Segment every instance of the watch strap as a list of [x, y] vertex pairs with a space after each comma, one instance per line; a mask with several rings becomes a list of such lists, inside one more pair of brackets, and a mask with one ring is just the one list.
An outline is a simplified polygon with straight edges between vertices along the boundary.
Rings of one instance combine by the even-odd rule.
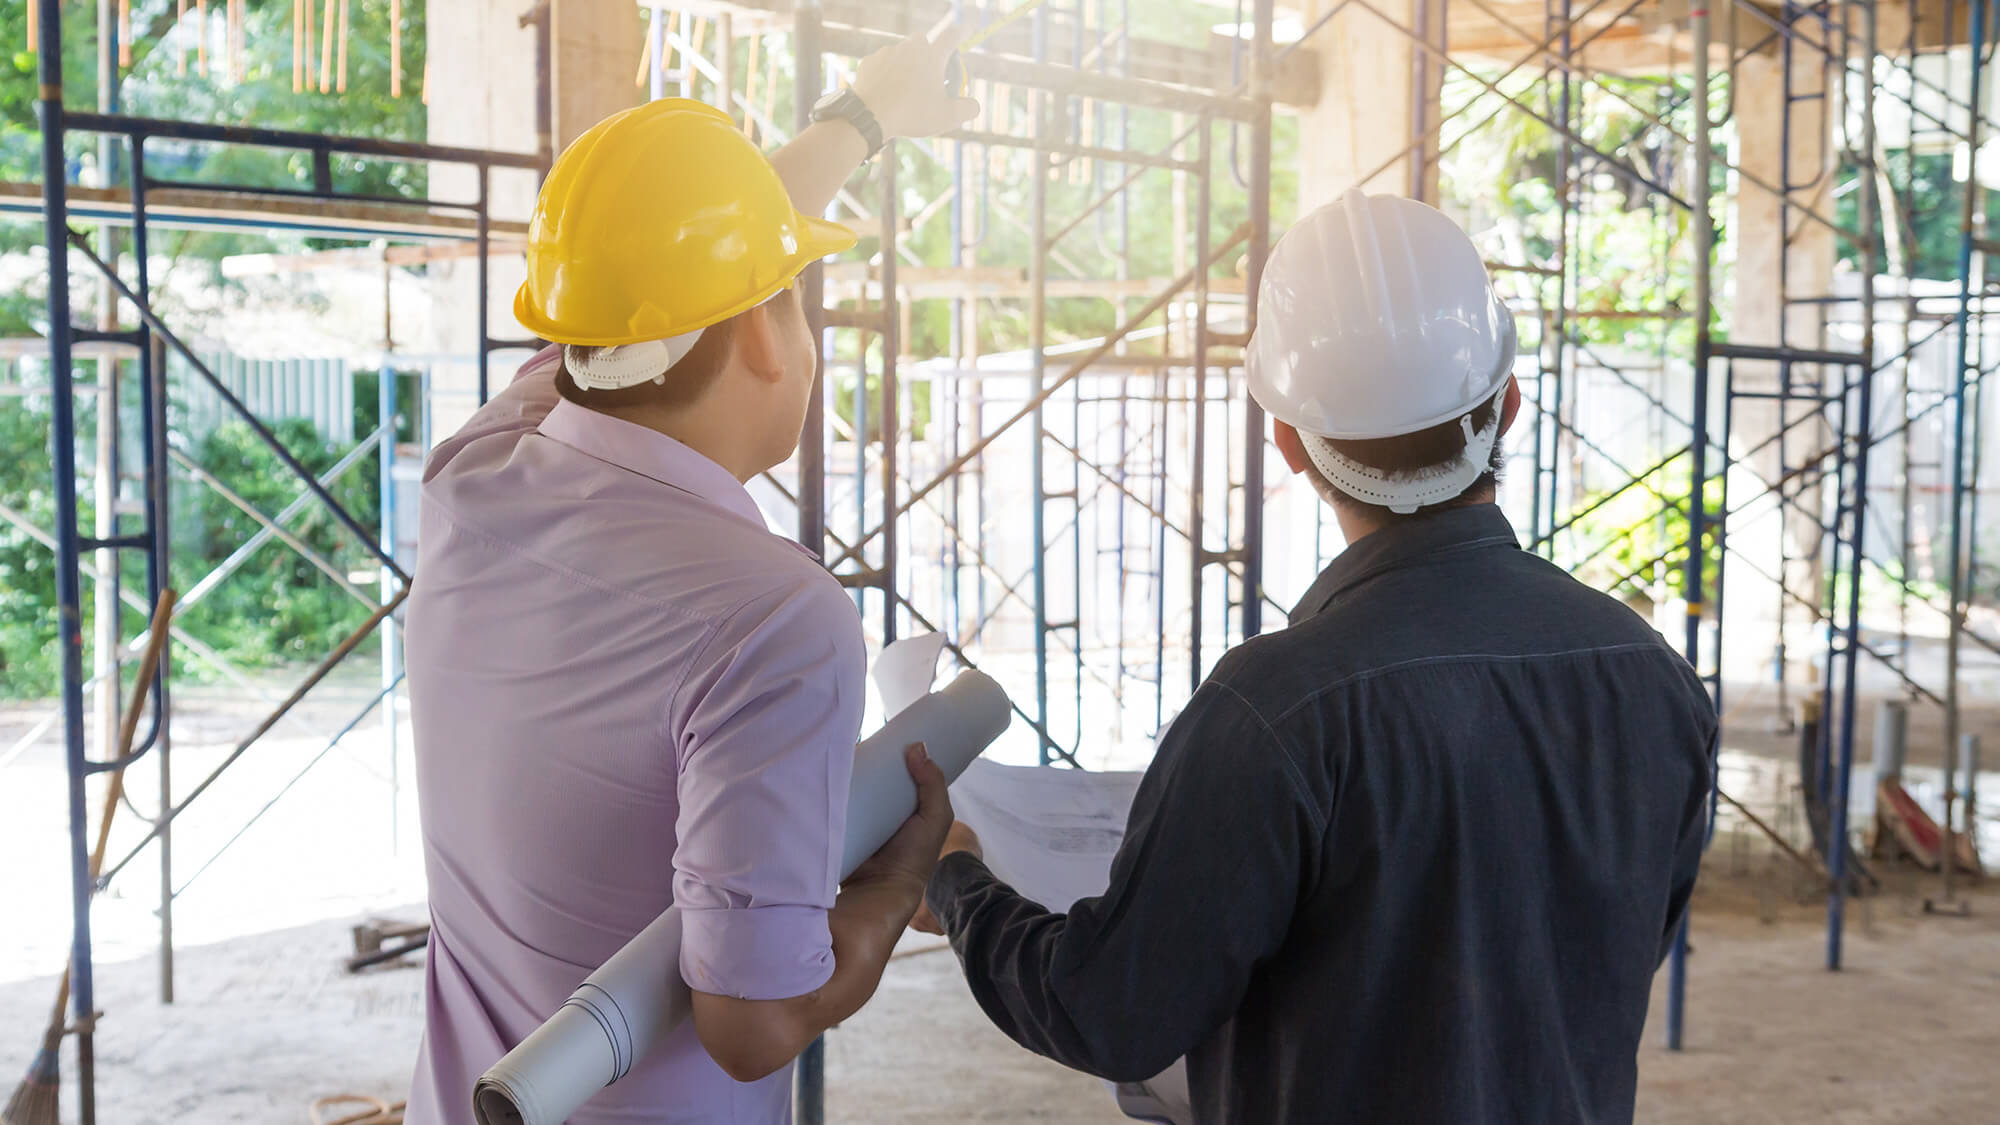
[[814, 121], [840, 120], [846, 122], [856, 129], [868, 147], [867, 157], [871, 159], [885, 147], [886, 140], [878, 120], [866, 104], [852, 89], [848, 87], [813, 112]]

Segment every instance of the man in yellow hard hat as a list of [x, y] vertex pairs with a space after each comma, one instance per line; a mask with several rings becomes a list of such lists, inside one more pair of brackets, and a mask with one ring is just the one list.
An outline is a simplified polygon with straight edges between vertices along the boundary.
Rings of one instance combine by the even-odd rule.
[[913, 749], [921, 806], [909, 824], [843, 886], [836, 888], [851, 762], [864, 703], [864, 645], [854, 604], [807, 550], [770, 532], [743, 484], [794, 452], [815, 376], [819, 351], [792, 283], [811, 261], [854, 245], [853, 233], [817, 218], [850, 174], [892, 137], [935, 134], [969, 120], [977, 105], [945, 92], [950, 43], [915, 37], [862, 61], [853, 84], [816, 107], [815, 123], [767, 161], [722, 112], [685, 100], [658, 101], [612, 116], [583, 135], [555, 162], [533, 216], [518, 318], [553, 343], [429, 459], [423, 486], [420, 562], [408, 612], [407, 655], [432, 918], [425, 1036], [407, 1116], [412, 1125], [469, 1125], [474, 1080], [560, 1005], [578, 983], [672, 902], [684, 918], [680, 973], [695, 994], [695, 1019], [570, 1121], [772, 1125], [789, 1120], [790, 1062], [817, 1034], [855, 1012], [872, 994], [898, 934], [913, 915], [951, 815], [941, 773]]

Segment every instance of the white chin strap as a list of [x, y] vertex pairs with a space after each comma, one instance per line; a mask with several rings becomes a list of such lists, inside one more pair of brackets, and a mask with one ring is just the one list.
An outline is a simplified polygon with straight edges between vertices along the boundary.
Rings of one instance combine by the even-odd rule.
[[649, 382], [664, 384], [667, 371], [685, 358], [702, 336], [703, 329], [678, 336], [622, 346], [583, 350], [574, 346], [565, 346], [565, 364], [574, 382], [584, 390], [618, 390]]
[[1499, 435], [1499, 413], [1496, 409], [1492, 422], [1484, 429], [1474, 432], [1470, 413], [1459, 419], [1466, 445], [1460, 456], [1450, 463], [1416, 473], [1391, 476], [1378, 469], [1360, 463], [1337, 452], [1326, 437], [1300, 434], [1308, 456], [1330, 484], [1353, 499], [1385, 508], [1397, 514], [1412, 514], [1422, 507], [1455, 499], [1490, 469], [1491, 453]]

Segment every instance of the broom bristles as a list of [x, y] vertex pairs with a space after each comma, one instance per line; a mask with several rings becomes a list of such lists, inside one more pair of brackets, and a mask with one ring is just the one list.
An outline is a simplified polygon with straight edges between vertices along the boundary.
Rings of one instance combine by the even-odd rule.
[[60, 1125], [59, 1110], [59, 1060], [57, 1051], [44, 1047], [35, 1056], [28, 1073], [0, 1113], [0, 1125]]

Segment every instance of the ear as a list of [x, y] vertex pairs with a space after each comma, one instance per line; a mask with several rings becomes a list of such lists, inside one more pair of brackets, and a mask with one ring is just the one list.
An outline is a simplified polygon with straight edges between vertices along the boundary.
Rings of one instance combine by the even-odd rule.
[[772, 383], [782, 382], [785, 372], [782, 343], [779, 336], [779, 326], [767, 304], [761, 304], [740, 315], [731, 340], [742, 366], [756, 378]]
[[1282, 421], [1273, 420], [1274, 442], [1293, 474], [1303, 473], [1310, 462], [1298, 430], [1291, 425]]
[[1517, 378], [1510, 376], [1502, 407], [1499, 423], [1499, 436], [1503, 436], [1509, 431], [1519, 412], [1522, 402], [1522, 397]]

